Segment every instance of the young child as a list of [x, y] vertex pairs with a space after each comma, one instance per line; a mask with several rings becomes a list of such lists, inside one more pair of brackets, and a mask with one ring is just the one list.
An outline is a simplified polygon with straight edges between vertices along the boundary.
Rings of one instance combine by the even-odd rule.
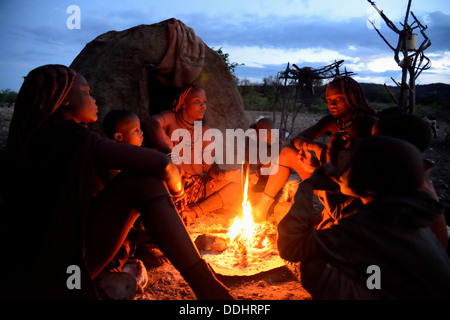
[[108, 113], [104, 118], [103, 125], [103, 129], [106, 136], [112, 140], [119, 142], [123, 142], [129, 144], [137, 146], [142, 146], [143, 140], [143, 133], [140, 124], [140, 120], [138, 116], [132, 112], [127, 110], [113, 110]]
[[[280, 256], [289, 261], [301, 261], [301, 271], [302, 283], [315, 299], [433, 299], [446, 300], [450, 295], [450, 259], [430, 228], [433, 218], [442, 213], [443, 208], [429, 193], [420, 191], [425, 173], [423, 157], [418, 149], [408, 142], [394, 138], [382, 136], [373, 136], [362, 142], [355, 150], [350, 162], [338, 181], [342, 193], [350, 196], [359, 197], [364, 204], [356, 213], [340, 220], [330, 228], [323, 230], [315, 230], [316, 218], [312, 202], [313, 191], [329, 180], [334, 168], [328, 163], [316, 170], [312, 176], [301, 183], [295, 197], [295, 202], [288, 213], [278, 225], [278, 245]], [[377, 270], [379, 276], [370, 277]]]
[[279, 166], [276, 173], [269, 176], [265, 189], [260, 195], [254, 210], [258, 220], [265, 220], [267, 217], [267, 209], [274, 202], [274, 198], [287, 181], [292, 169], [296, 171], [302, 180], [308, 178], [312, 173], [316, 167], [323, 163], [326, 156], [326, 145], [315, 140], [326, 135], [333, 135], [337, 133], [343, 133], [347, 134], [349, 138], [348, 147], [351, 148], [355, 146], [359, 140], [369, 137], [371, 133], [372, 126], [377, 119], [375, 110], [368, 105], [361, 87], [355, 80], [347, 76], [343, 76], [335, 79], [327, 85], [326, 94], [326, 98], [330, 114], [319, 120], [316, 124], [300, 133], [291, 141], [291, 145], [282, 149], [277, 161]]
[[[138, 218], [121, 248], [109, 265], [110, 269], [121, 270], [123, 266], [128, 260], [132, 256], [143, 261], [144, 265], [148, 267], [153, 267], [161, 265], [166, 262], [164, 255], [150, 242], [139, 218]], [[140, 119], [136, 114], [128, 110], [112, 110], [104, 117], [103, 124], [103, 131], [107, 137], [119, 143], [125, 143], [137, 146], [142, 146], [143, 140], [143, 133], [140, 126]], [[119, 170], [110, 170], [108, 176], [107, 180], [111, 180], [112, 176], [119, 174]]]
[[[260, 153], [259, 149], [263, 143], [267, 151], [267, 156], [270, 157], [278, 152], [282, 147], [282, 142], [276, 137], [272, 135], [272, 130], [275, 129], [275, 125], [271, 119], [263, 117], [264, 118], [259, 118], [257, 122], [250, 126], [251, 129], [255, 129], [257, 146], [256, 151], [256, 164], [250, 163], [251, 156], [255, 156], [251, 154], [249, 143], [249, 139], [247, 139], [246, 150], [246, 160], [250, 165], [250, 170], [256, 172], [257, 180], [255, 184], [252, 188], [252, 191], [256, 193], [263, 191], [267, 182], [268, 178], [267, 171], [269, 171], [272, 164], [271, 162], [266, 163], [262, 163], [260, 157], [259, 159]], [[278, 146], [273, 143], [277, 143], [278, 140]], [[261, 172], [264, 170], [266, 172]], [[275, 145], [277, 148], [276, 150]]]
[[[98, 108], [85, 78], [70, 68], [60, 65], [46, 65], [32, 70], [26, 77], [17, 98], [8, 139], [8, 162], [5, 169], [1, 199], [2, 213], [4, 217], [0, 237], [1, 243], [10, 243], [5, 248], [4, 254], [14, 263], [14, 269], [3, 263], [0, 270], [9, 276], [1, 279], [2, 296], [11, 299], [98, 299], [93, 281], [118, 251], [134, 222], [139, 215], [146, 230], [164, 254], [179, 271], [199, 299], [231, 299], [228, 290], [215, 277], [212, 271], [199, 254], [173, 204], [170, 194], [180, 195], [184, 190], [178, 169], [166, 155], [149, 149], [103, 139], [97, 134], [87, 128], [87, 124], [97, 121]], [[93, 194], [94, 182], [98, 177], [97, 168], [117, 169], [122, 171], [99, 192]]]

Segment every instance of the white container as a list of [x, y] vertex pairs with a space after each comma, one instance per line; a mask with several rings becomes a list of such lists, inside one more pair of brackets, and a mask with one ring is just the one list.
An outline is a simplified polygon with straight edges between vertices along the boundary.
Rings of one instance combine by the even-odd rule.
[[416, 50], [417, 42], [417, 40], [418, 34], [410, 34], [406, 39], [406, 46], [408, 51], [412, 51]]

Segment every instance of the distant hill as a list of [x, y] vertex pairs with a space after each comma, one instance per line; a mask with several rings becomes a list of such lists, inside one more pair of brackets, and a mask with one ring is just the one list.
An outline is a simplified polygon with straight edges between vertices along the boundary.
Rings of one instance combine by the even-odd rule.
[[[435, 103], [440, 104], [444, 106], [450, 106], [450, 85], [441, 83], [434, 83], [436, 84], [418, 85], [416, 87], [416, 104], [428, 104]], [[366, 94], [366, 98], [370, 101], [380, 101], [380, 97], [389, 97], [383, 85], [379, 84], [367, 83], [362, 83], [361, 86]], [[388, 86], [389, 90], [395, 94], [393, 95], [398, 95], [399, 91], [399, 88], [395, 86]]]
[[[420, 85], [416, 85], [416, 114], [436, 117], [450, 119], [450, 84], [435, 83], [434, 84]], [[274, 93], [274, 87], [270, 84], [249, 84], [239, 86], [239, 90], [243, 99], [246, 110], [271, 110]], [[376, 109], [381, 110], [387, 107], [394, 106], [394, 102], [382, 84], [366, 83], [360, 83], [362, 88], [370, 105]], [[310, 98], [310, 107], [308, 109], [312, 111], [317, 110], [322, 112], [327, 110], [325, 99], [325, 92], [326, 86], [322, 85], [314, 88], [315, 96]], [[398, 98], [399, 90], [398, 86], [387, 86], [393, 95]]]
[[416, 103], [429, 103], [436, 102], [443, 105], [450, 106], [450, 85], [441, 83], [434, 83], [436, 84], [420, 85], [416, 85]]

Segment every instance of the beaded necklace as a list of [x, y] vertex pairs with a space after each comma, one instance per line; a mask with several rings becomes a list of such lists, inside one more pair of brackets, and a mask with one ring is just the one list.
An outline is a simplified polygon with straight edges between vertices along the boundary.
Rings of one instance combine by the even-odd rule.
[[180, 111], [176, 113], [176, 120], [180, 128], [183, 128], [188, 130], [191, 137], [191, 142], [190, 144], [186, 142], [185, 145], [190, 147], [193, 148], [194, 144], [200, 137], [201, 140], [202, 133], [202, 129], [198, 130], [197, 135], [195, 135], [196, 131], [193, 129], [195, 129], [195, 125], [188, 122], [184, 119], [181, 113], [181, 111]]
[[351, 130], [353, 128], [356, 121], [355, 121], [357, 117], [357, 113], [355, 113], [352, 119], [348, 121], [340, 121], [337, 117], [336, 122], [337, 132], [347, 132]]

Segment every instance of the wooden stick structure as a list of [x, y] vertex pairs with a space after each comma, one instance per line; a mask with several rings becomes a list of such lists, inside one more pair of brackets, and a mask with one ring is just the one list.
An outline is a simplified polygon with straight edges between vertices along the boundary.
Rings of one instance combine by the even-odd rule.
[[[273, 117], [274, 121], [276, 111], [281, 111], [280, 122], [279, 128], [282, 140], [290, 138], [289, 134], [293, 129], [295, 120], [300, 108], [306, 104], [309, 97], [314, 96], [314, 84], [318, 81], [328, 79], [333, 79], [341, 75], [351, 76], [356, 74], [344, 68], [342, 72], [340, 69], [345, 60], [340, 60], [319, 68], [304, 67], [300, 68], [295, 64], [288, 63], [284, 71], [278, 72], [276, 80], [276, 90], [273, 108]], [[290, 115], [290, 129], [288, 129], [288, 119]]]
[[[417, 79], [423, 71], [431, 68], [431, 62], [429, 58], [425, 56], [424, 51], [432, 44], [425, 32], [428, 27], [420, 22], [411, 10], [411, 6], [412, 0], [408, 0], [404, 21], [399, 24], [403, 27], [400, 29], [376, 6], [375, 1], [368, 0], [368, 1], [384, 21], [389, 28], [398, 35], [398, 42], [394, 47], [383, 35], [370, 19], [368, 20], [374, 28], [377, 33], [387, 45], [394, 53], [394, 59], [402, 70], [402, 75], [400, 83], [391, 78], [396, 85], [400, 87], [400, 92], [398, 100], [390, 91], [386, 85], [385, 88], [398, 106], [403, 112], [411, 113], [415, 113], [415, 88]], [[423, 40], [417, 49], [416, 44], [418, 34], [413, 32], [418, 28]], [[412, 16], [412, 24], [407, 20]]]

